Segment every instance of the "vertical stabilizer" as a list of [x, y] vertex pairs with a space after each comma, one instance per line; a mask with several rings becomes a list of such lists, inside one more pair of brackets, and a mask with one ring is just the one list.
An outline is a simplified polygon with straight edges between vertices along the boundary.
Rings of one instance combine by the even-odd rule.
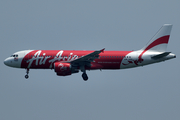
[[141, 50], [145, 52], [145, 51], [149, 50], [151, 51], [164, 52], [166, 51], [167, 45], [169, 40], [170, 34], [172, 27], [172, 25], [170, 24], [164, 24], [160, 29], [150, 41], [146, 46], [141, 49]]

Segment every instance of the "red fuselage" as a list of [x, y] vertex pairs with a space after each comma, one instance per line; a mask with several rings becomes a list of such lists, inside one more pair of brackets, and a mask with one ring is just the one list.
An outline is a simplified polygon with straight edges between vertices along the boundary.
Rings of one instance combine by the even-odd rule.
[[[53, 69], [54, 65], [52, 65], [56, 62], [64, 62], [73, 61], [71, 60], [77, 59], [83, 56], [91, 53], [95, 51], [88, 51], [64, 50], [34, 50], [25, 55], [21, 63], [21, 68], [43, 69]], [[95, 61], [91, 62], [92, 66], [86, 69], [120, 69], [120, 66], [122, 59], [129, 53], [133, 51], [104, 51], [104, 52], [99, 54], [99, 58], [94, 60]]]

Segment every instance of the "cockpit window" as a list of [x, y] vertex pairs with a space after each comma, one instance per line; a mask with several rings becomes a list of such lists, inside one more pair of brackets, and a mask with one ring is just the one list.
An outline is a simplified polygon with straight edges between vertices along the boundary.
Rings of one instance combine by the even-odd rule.
[[17, 53], [16, 55], [12, 55], [9, 57], [18, 57]]

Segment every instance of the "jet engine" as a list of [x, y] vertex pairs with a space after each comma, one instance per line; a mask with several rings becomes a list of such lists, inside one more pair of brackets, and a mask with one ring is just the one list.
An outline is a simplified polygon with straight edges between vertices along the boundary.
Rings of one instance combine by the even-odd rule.
[[55, 62], [54, 65], [54, 70], [57, 74], [59, 76], [64, 76], [71, 75], [72, 74], [71, 65], [70, 63], [69, 63]]

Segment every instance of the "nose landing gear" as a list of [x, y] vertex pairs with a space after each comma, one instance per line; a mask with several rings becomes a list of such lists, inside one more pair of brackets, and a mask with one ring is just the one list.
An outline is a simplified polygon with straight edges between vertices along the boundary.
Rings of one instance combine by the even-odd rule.
[[27, 80], [29, 77], [28, 73], [29, 75], [29, 69], [27, 67], [26, 71], [27, 75], [26, 73], [25, 77]]

